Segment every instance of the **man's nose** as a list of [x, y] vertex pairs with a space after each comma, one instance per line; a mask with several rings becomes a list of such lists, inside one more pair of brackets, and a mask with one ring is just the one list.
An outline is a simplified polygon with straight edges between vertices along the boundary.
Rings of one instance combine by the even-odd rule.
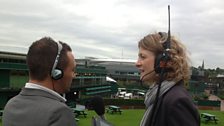
[[74, 72], [73, 74], [73, 78], [75, 78], [77, 75], [78, 74]]

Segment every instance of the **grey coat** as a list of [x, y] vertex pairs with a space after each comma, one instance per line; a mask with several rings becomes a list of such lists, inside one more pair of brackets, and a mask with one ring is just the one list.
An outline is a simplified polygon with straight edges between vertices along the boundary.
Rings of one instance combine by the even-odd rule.
[[9, 100], [4, 109], [3, 116], [3, 126], [76, 126], [75, 119], [71, 109], [65, 104], [63, 99], [57, 97], [52, 94], [42, 90], [36, 89], [23, 88], [21, 92], [16, 96], [13, 98]]

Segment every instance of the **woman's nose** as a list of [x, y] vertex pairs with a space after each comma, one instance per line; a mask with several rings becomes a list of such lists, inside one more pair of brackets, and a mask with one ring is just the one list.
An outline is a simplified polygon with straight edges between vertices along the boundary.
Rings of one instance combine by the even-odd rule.
[[135, 64], [136, 67], [138, 68], [141, 64], [139, 60], [137, 60]]

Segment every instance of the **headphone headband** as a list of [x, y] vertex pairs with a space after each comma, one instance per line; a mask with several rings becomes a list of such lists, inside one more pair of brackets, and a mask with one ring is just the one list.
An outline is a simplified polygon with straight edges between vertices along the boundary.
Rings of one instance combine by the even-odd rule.
[[58, 51], [53, 65], [51, 72], [51, 76], [54, 77], [54, 73], [55, 69], [56, 68], [60, 57], [60, 52], [61, 54], [62, 47], [61, 43], [57, 42], [55, 43], [57, 43]]
[[169, 51], [170, 50], [170, 46], [171, 42], [169, 34], [165, 32], [158, 32], [158, 33], [161, 37], [160, 43], [162, 44], [165, 51]]

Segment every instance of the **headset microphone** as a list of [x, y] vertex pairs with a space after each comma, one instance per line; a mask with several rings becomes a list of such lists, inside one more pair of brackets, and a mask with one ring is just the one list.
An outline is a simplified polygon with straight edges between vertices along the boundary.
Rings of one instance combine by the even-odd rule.
[[140, 78], [140, 85], [143, 86], [143, 81], [144, 77], [153, 73], [154, 72], [156, 71], [154, 70], [160, 66], [156, 66], [153, 70], [147, 73]]
[[155, 70], [153, 68], [153, 70], [147, 73], [140, 78], [140, 85], [143, 86], [143, 80], [145, 76], [152, 74]]
[[140, 81], [143, 81], [144, 77], [153, 73], [155, 70], [153, 68], [153, 70], [147, 73], [140, 78]]

